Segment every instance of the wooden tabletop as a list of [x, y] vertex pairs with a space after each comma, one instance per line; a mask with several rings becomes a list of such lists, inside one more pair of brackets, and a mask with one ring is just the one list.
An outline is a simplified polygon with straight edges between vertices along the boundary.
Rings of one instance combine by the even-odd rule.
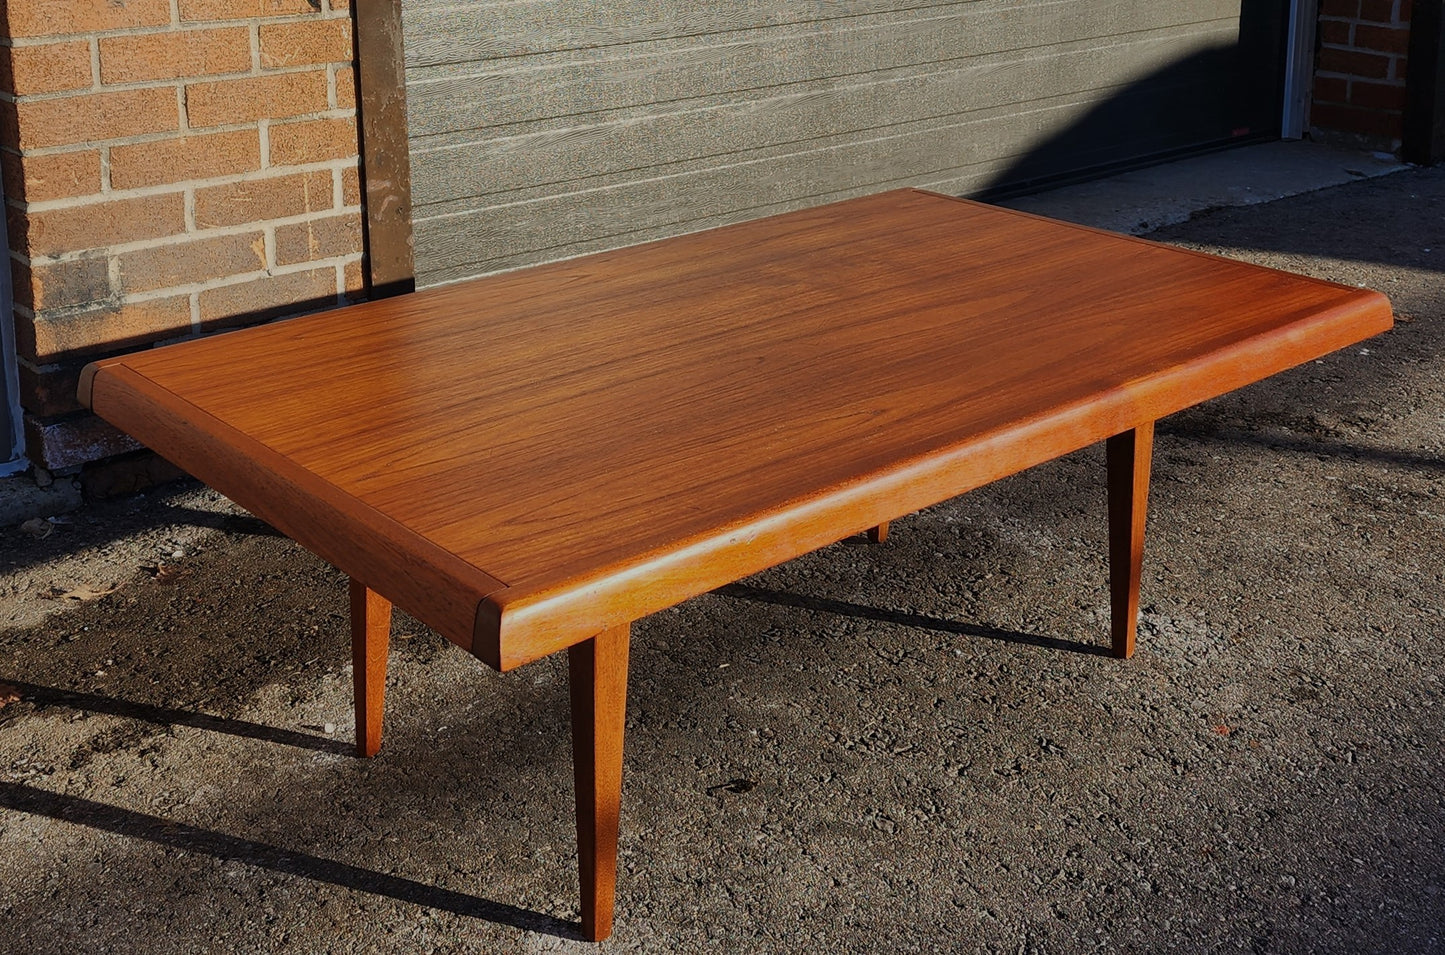
[[1382, 295], [924, 192], [901, 190], [175, 345], [90, 366], [80, 394], [97, 412], [495, 666], [508, 669], [809, 550], [1238, 387], [1390, 327], [1390, 308]]

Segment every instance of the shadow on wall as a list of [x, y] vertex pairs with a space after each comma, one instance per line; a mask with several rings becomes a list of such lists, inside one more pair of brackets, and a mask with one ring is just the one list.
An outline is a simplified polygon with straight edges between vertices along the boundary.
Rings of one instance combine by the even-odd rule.
[[[1278, 139], [1285, 93], [1282, 64], [1288, 29], [1286, 4], [1271, 0], [1243, 0], [1238, 42], [1199, 50], [1116, 90], [1082, 116], [1015, 157], [971, 196], [992, 202], [1155, 164], [1204, 150]], [[1298, 218], [1253, 214], [1244, 230], [1232, 220], [1248, 214], [1243, 207], [1218, 212], [1217, 236], [1197, 232], [1190, 239], [1213, 244], [1226, 255], [1230, 250], [1284, 253], [1322, 260], [1321, 267], [1312, 269], [1307, 263], [1281, 266], [1339, 281], [1356, 281], [1333, 263], [1363, 262], [1445, 273], [1445, 247], [1440, 246], [1438, 224], [1445, 216], [1445, 194], [1428, 182], [1409, 202], [1390, 209], [1390, 229], [1372, 228], [1381, 217], [1381, 202], [1373, 188], [1333, 192], [1319, 198], [1332, 206], [1330, 215], [1317, 221], [1355, 222], [1360, 228], [1305, 227]], [[1427, 304], [1404, 301], [1406, 312], [1426, 312]], [[1167, 232], [1155, 236], [1169, 242]]]
[[1064, 129], [1042, 141], [1001, 170], [976, 196], [992, 200], [1151, 163], [1168, 157], [1213, 146], [1278, 138], [1280, 131], [1284, 89], [1282, 64], [1289, 5], [1272, 0], [1243, 0], [1237, 43], [1203, 49], [1126, 85]]

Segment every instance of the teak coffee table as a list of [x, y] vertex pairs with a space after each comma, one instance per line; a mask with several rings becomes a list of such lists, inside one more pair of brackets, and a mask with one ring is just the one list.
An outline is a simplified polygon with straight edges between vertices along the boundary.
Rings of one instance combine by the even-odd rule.
[[1390, 328], [1391, 311], [1383, 295], [929, 193], [900, 190], [365, 304], [99, 362], [85, 369], [79, 396], [97, 412], [350, 575], [358, 750], [368, 756], [379, 748], [391, 602], [502, 671], [568, 650], [584, 934], [595, 940], [611, 932], [630, 622], [862, 530], [881, 538], [890, 520], [1106, 438], [1113, 653], [1127, 658], [1134, 638], [1154, 420]]

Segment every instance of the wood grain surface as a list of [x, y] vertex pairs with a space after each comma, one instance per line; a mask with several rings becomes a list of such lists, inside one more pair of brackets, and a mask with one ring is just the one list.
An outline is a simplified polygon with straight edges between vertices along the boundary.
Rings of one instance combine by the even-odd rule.
[[582, 931], [588, 941], [601, 941], [611, 934], [615, 894], [617, 846], [619, 833], [630, 629], [625, 626], [604, 632], [569, 648], [569, 696], [572, 733]]
[[350, 617], [352, 638], [356, 755], [368, 758], [376, 755], [380, 750], [384, 717], [385, 690], [392, 612], [391, 604], [360, 581], [353, 578], [349, 582]]
[[758, 570], [1313, 358], [1390, 327], [1390, 308], [1382, 295], [922, 192], [902, 190], [182, 344], [91, 366], [81, 392], [97, 411], [497, 667], [507, 670]]
[[1133, 655], [1137, 628], [1140, 587], [1147, 514], [1147, 505], [1155, 425], [1150, 421], [1106, 440], [1106, 458], [1108, 497], [1109, 572], [1111, 603], [1111, 650], [1116, 657], [1127, 658]]

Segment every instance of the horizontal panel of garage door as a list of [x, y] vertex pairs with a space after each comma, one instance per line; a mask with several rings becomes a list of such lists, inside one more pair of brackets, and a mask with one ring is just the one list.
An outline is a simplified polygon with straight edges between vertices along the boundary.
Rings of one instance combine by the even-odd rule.
[[1078, 0], [910, 4], [905, 0], [804, 3], [764, 0], [697, 5], [671, 0], [622, 4], [555, 0], [465, 3], [407, 0], [403, 5], [417, 275], [423, 285], [594, 251], [903, 185], [968, 194], [1268, 132], [1277, 121], [1280, 3], [1252, 19], [1239, 0]]

